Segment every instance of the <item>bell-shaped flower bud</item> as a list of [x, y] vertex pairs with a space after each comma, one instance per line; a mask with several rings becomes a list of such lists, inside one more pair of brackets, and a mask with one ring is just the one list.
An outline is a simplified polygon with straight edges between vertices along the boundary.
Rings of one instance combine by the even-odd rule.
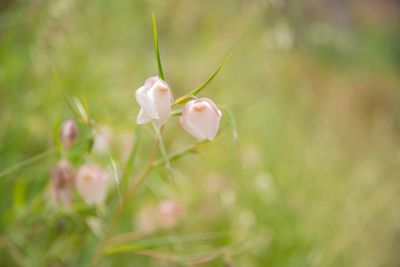
[[182, 214], [182, 208], [180, 204], [176, 201], [172, 200], [164, 200], [160, 202], [158, 207], [159, 211], [159, 222], [160, 226], [166, 229], [168, 229], [172, 228], [176, 226]]
[[157, 76], [155, 76], [147, 79], [142, 87], [139, 88], [135, 93], [136, 100], [141, 108], [138, 115], [137, 120], [137, 124], [144, 124], [149, 122], [154, 121], [157, 126], [160, 127], [165, 124], [170, 116], [171, 112], [171, 107], [173, 99], [171, 91], [167, 83], [162, 80]]
[[54, 168], [52, 172], [52, 176], [53, 182], [52, 191], [54, 199], [57, 204], [63, 204], [68, 207], [71, 203], [71, 191], [74, 184], [74, 172], [69, 160], [61, 159]]
[[176, 201], [171, 199], [160, 201], [157, 206], [149, 206], [144, 208], [140, 210], [136, 217], [136, 224], [139, 230], [143, 232], [148, 234], [153, 232], [159, 229], [171, 229], [177, 226], [183, 216], [183, 208], [180, 203]]
[[222, 115], [221, 111], [217, 107], [214, 102], [207, 98], [201, 98], [199, 99], [193, 100], [187, 103], [184, 108], [180, 119], [180, 123], [183, 128], [190, 134], [197, 138], [199, 141], [208, 140], [212, 141], [215, 137], [217, 133], [219, 126], [220, 119]]
[[74, 119], [69, 119], [65, 121], [64, 121], [61, 127], [60, 134], [60, 141], [64, 148], [66, 149], [70, 148], [77, 138], [78, 136], [78, 129], [76, 123]]
[[95, 164], [87, 164], [80, 167], [76, 176], [76, 186], [78, 192], [88, 205], [99, 204], [103, 203], [105, 199], [107, 191], [108, 183], [108, 173], [102, 168]]

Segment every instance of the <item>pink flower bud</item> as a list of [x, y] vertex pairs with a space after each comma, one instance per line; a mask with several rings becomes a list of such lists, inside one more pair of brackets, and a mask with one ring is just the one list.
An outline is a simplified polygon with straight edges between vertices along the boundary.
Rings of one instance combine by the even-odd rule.
[[70, 163], [68, 160], [63, 159], [59, 161], [55, 167], [52, 172], [53, 184], [53, 195], [56, 203], [58, 204], [62, 203], [68, 207], [71, 203], [71, 190], [74, 183], [74, 172]]
[[149, 206], [140, 210], [136, 217], [136, 224], [139, 229], [140, 230], [145, 233], [151, 233], [156, 231], [160, 229], [171, 229], [177, 226], [182, 218], [183, 213], [183, 209], [181, 205], [176, 200], [167, 200], [160, 201], [157, 206]]
[[72, 119], [71, 119], [64, 121], [64, 122], [61, 127], [60, 134], [60, 139], [61, 143], [65, 149], [66, 149], [70, 148], [76, 139], [78, 135], [78, 131], [77, 126], [74, 120]]
[[180, 121], [181, 126], [190, 134], [197, 138], [199, 141], [208, 140], [212, 141], [215, 137], [217, 133], [219, 126], [220, 119], [222, 115], [221, 111], [217, 107], [214, 102], [207, 98], [201, 98], [188, 102], [184, 107]]
[[105, 199], [107, 191], [108, 181], [108, 173], [96, 164], [86, 164], [81, 167], [78, 171], [76, 178], [76, 185], [78, 192], [88, 205], [101, 204]]
[[136, 225], [139, 230], [144, 233], [149, 234], [155, 232], [158, 228], [158, 217], [157, 210], [153, 207], [148, 207], [141, 209], [138, 213], [135, 219], [136, 219]]
[[171, 91], [167, 83], [162, 80], [157, 76], [155, 76], [147, 79], [143, 86], [138, 89], [135, 93], [136, 100], [141, 108], [138, 115], [137, 120], [137, 124], [144, 124], [154, 120], [155, 124], [159, 127], [165, 124], [170, 116], [172, 100], [173, 100]]
[[166, 229], [168, 229], [172, 228], [176, 226], [182, 214], [182, 209], [178, 202], [177, 202], [173, 200], [165, 200], [161, 202], [160, 202], [158, 207], [159, 213], [159, 222], [160, 226]]

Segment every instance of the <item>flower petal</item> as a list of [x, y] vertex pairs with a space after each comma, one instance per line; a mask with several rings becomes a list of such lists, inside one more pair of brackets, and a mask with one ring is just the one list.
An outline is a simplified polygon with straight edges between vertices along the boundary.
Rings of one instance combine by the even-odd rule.
[[153, 95], [151, 89], [144, 86], [142, 86], [135, 92], [135, 96], [138, 103], [144, 111], [148, 116], [155, 119], [159, 119], [159, 116], [157, 112]]
[[86, 164], [81, 167], [78, 172], [76, 179], [76, 186], [79, 193], [86, 203], [90, 205], [95, 204], [101, 204], [104, 200], [106, 196], [107, 189], [108, 183], [108, 173], [98, 166], [94, 164]]
[[138, 114], [137, 119], [137, 124], [142, 125], [140, 124], [145, 124], [151, 121], [152, 119], [151, 117], [146, 114], [142, 108], [141, 108]]

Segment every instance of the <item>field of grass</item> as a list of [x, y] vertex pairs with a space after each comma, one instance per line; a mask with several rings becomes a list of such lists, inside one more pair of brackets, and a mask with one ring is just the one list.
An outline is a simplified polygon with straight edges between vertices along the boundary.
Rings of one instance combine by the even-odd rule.
[[[0, 266], [7, 266], [271, 266], [288, 267], [309, 266], [394, 267], [400, 264], [400, 66], [400, 5], [395, 1], [339, 1], [335, 4], [330, 1], [263, 1], [259, 0], [185, 1], [32, 0], [28, 1], [11, 0], [0, 4]], [[136, 126], [138, 108], [134, 94], [147, 78], [157, 74], [157, 62], [154, 54], [152, 20], [153, 11], [156, 15], [161, 58], [165, 77], [176, 99], [201, 85], [232, 52], [230, 60], [199, 96], [212, 98], [223, 113], [219, 134], [214, 141], [200, 144], [182, 129], [176, 116], [171, 117], [162, 134], [167, 156], [189, 147], [191, 151], [171, 162], [171, 172], [161, 165], [142, 176], [150, 159], [164, 161], [161, 151], [151, 152], [155, 138], [151, 125]], [[76, 171], [82, 164], [93, 162], [112, 172], [114, 161], [120, 181], [118, 186], [111, 174], [107, 198], [103, 205], [89, 207], [74, 190], [70, 209], [55, 204], [51, 196], [51, 171], [62, 156], [67, 157]], [[68, 154], [60, 153], [54, 141], [61, 123], [73, 116], [79, 124], [79, 140]], [[74, 113], [68, 103], [72, 98], [87, 103], [90, 116], [104, 139], [97, 140], [89, 153], [90, 129]], [[176, 214], [155, 218], [158, 207], [168, 201], [178, 206]], [[125, 199], [126, 193], [141, 177], [144, 181]]]

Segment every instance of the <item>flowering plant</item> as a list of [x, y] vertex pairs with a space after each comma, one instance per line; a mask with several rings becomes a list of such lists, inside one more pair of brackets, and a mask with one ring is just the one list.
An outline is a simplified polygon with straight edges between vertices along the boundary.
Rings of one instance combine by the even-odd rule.
[[[76, 118], [81, 124], [77, 124], [75, 119], [68, 119], [60, 127], [59, 134], [55, 134], [55, 141], [62, 157], [56, 165], [52, 174], [52, 195], [56, 206], [70, 207], [73, 200], [72, 193], [74, 188], [87, 205], [98, 207], [103, 214], [110, 183], [110, 177], [114, 177], [119, 199], [120, 208], [113, 209], [111, 218], [105, 231], [100, 231], [99, 236], [101, 240], [96, 249], [91, 261], [94, 266], [104, 251], [112, 250], [118, 243], [109, 244], [110, 239], [128, 201], [148, 174], [157, 167], [165, 167], [169, 176], [174, 180], [171, 162], [189, 153], [197, 151], [203, 144], [216, 138], [220, 125], [222, 113], [213, 100], [205, 97], [197, 98], [198, 94], [202, 92], [221, 70], [229, 56], [225, 60], [211, 76], [207, 81], [197, 88], [174, 100], [173, 91], [165, 79], [160, 56], [155, 18], [153, 13], [153, 23], [154, 43], [158, 69], [158, 74], [150, 77], [134, 92], [134, 97], [140, 108], [136, 119], [138, 136], [138, 127], [145, 124], [152, 124], [155, 135], [155, 140], [149, 161], [143, 172], [134, 179], [130, 179], [138, 149], [139, 141], [134, 144], [123, 169], [123, 175], [119, 175], [118, 167], [114, 158], [107, 148], [107, 136], [102, 135], [102, 130], [91, 116], [86, 101], [75, 98], [67, 101]], [[139, 214], [139, 228], [152, 229], [156, 226], [162, 229], [169, 229], [175, 226], [183, 211], [181, 205], [174, 200], [163, 200], [160, 204], [158, 209], [148, 209]], [[183, 129], [189, 134], [196, 138], [198, 142], [191, 146], [170, 154], [166, 149], [162, 135], [164, 127], [173, 116], [180, 116], [179, 121]], [[73, 171], [73, 165], [69, 160], [75, 149], [80, 146], [78, 132], [87, 133], [88, 137], [82, 141], [88, 143], [87, 157], [83, 156], [78, 171]], [[108, 159], [111, 171], [106, 170], [97, 159], [89, 154], [100, 151], [103, 156]], [[120, 180], [124, 184], [120, 189]], [[158, 150], [161, 156], [157, 158]], [[149, 220], [153, 222], [151, 228]], [[99, 145], [103, 148], [96, 149]], [[143, 227], [143, 221], [147, 222]]]

